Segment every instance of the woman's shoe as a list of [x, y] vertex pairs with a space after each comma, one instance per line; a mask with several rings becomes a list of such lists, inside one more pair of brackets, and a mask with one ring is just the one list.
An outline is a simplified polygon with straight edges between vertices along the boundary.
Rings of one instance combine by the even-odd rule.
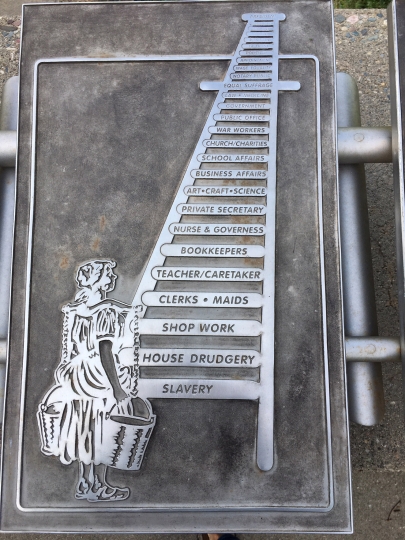
[[130, 491], [128, 488], [114, 488], [108, 485], [103, 485], [95, 491], [92, 488], [88, 493], [86, 499], [90, 502], [103, 502], [123, 500], [127, 499], [129, 497]]

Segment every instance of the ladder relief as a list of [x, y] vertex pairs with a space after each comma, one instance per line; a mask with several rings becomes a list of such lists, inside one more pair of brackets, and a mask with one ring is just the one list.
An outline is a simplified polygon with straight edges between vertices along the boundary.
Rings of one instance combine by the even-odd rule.
[[[138, 322], [144, 343], [151, 343], [149, 336], [159, 336], [162, 348], [140, 349], [140, 365], [173, 365], [193, 367], [229, 367], [229, 379], [139, 379], [139, 392], [148, 397], [174, 398], [258, 400], [257, 463], [261, 470], [270, 470], [273, 463], [273, 384], [274, 348], [275, 233], [278, 90], [299, 90], [299, 82], [278, 81], [279, 27], [286, 15], [275, 14], [247, 14], [242, 17], [247, 24], [222, 82], [201, 82], [200, 89], [206, 91], [217, 91], [217, 96], [193, 154], [133, 302], [147, 306], [146, 314]], [[250, 380], [235, 380], [234, 370], [241, 367], [252, 367]], [[148, 315], [152, 307], [161, 307], [161, 318], [152, 318]], [[192, 315], [175, 318], [173, 308], [182, 308]]]

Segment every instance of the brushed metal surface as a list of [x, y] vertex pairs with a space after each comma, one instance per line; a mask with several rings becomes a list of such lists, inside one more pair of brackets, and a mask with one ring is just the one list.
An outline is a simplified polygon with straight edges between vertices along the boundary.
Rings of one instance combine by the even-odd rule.
[[[395, 216], [396, 228], [396, 251], [399, 314], [400, 324], [400, 338], [402, 369], [402, 373], [405, 374], [405, 303], [404, 299], [405, 289], [405, 195], [404, 172], [403, 139], [403, 128], [404, 116], [403, 105], [404, 71], [404, 58], [402, 54], [402, 30], [404, 22], [404, 8], [403, 3], [394, 0], [389, 6], [387, 11], [390, 72], [391, 102], [392, 148], [393, 173], [394, 179]], [[403, 375], [403, 388], [405, 400], [405, 379]]]
[[[378, 331], [371, 252], [364, 165], [339, 165], [340, 214], [340, 225], [342, 241], [342, 266], [345, 331], [346, 336], [360, 337], [377, 335]], [[352, 362], [347, 365], [349, 409], [349, 416], [351, 420], [362, 425], [375, 425], [383, 419], [385, 407], [381, 365], [377, 363]], [[346, 73], [339, 73], [337, 79], [337, 118], [339, 127], [355, 126], [360, 124], [360, 110], [357, 86], [353, 78]]]
[[[15, 257], [7, 416], [5, 439], [15, 441], [16, 451], [7, 455], [3, 468], [2, 528], [6, 530], [117, 532], [215, 530], [276, 531], [349, 531], [351, 522], [338, 245], [334, 97], [334, 65], [331, 6], [328, 2], [308, 2], [304, 29], [299, 3], [200, 2], [132, 3], [35, 5], [24, 7], [21, 84], [21, 105]], [[265, 140], [269, 147], [207, 147], [203, 142]], [[240, 59], [256, 59], [239, 65], [266, 65], [272, 57], [272, 70], [235, 71]], [[85, 16], [88, 31], [80, 43], [72, 41], [72, 31]], [[111, 8], [120, 30], [119, 44], [106, 26], [111, 24]], [[218, 104], [241, 103], [258, 104], [250, 109], [221, 109]], [[248, 33], [261, 31], [261, 41], [242, 43]], [[317, 32], [317, 41], [308, 41], [308, 27]], [[49, 30], [46, 43], [39, 38], [44, 24]], [[252, 256], [234, 256], [239, 248]], [[247, 191], [265, 188], [266, 194]], [[77, 384], [91, 395], [84, 397]], [[217, 187], [230, 189], [218, 195]]]

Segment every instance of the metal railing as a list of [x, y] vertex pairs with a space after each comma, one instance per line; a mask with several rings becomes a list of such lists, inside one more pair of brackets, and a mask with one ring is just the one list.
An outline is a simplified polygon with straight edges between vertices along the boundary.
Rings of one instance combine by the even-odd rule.
[[3, 416], [3, 409], [6, 366], [6, 341], [8, 332], [9, 320], [11, 272], [14, 220], [16, 181], [15, 167], [16, 155], [16, 138], [18, 107], [18, 77], [12, 77], [6, 83], [3, 91], [0, 115], [0, 164], [2, 168], [0, 174], [0, 420]]

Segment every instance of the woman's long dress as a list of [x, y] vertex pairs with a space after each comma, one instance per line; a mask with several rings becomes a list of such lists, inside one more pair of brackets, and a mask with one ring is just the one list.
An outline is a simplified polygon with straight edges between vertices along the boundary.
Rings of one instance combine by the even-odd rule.
[[112, 436], [110, 414], [117, 409], [117, 402], [114, 396], [113, 388], [101, 361], [99, 345], [102, 340], [111, 340], [115, 368], [121, 387], [129, 397], [120, 403], [120, 407], [130, 406], [131, 397], [136, 396], [137, 368], [132, 362], [120, 362], [120, 350], [125, 346], [124, 334], [129, 332], [128, 315], [131, 308], [109, 300], [105, 300], [90, 308], [86, 302], [65, 305], [63, 309], [64, 317], [61, 361], [55, 372], [55, 384], [45, 396], [39, 408], [38, 417], [42, 442], [42, 453], [57, 456], [63, 464], [69, 464], [73, 461], [78, 460], [85, 464], [96, 464], [114, 465], [106, 443]]

